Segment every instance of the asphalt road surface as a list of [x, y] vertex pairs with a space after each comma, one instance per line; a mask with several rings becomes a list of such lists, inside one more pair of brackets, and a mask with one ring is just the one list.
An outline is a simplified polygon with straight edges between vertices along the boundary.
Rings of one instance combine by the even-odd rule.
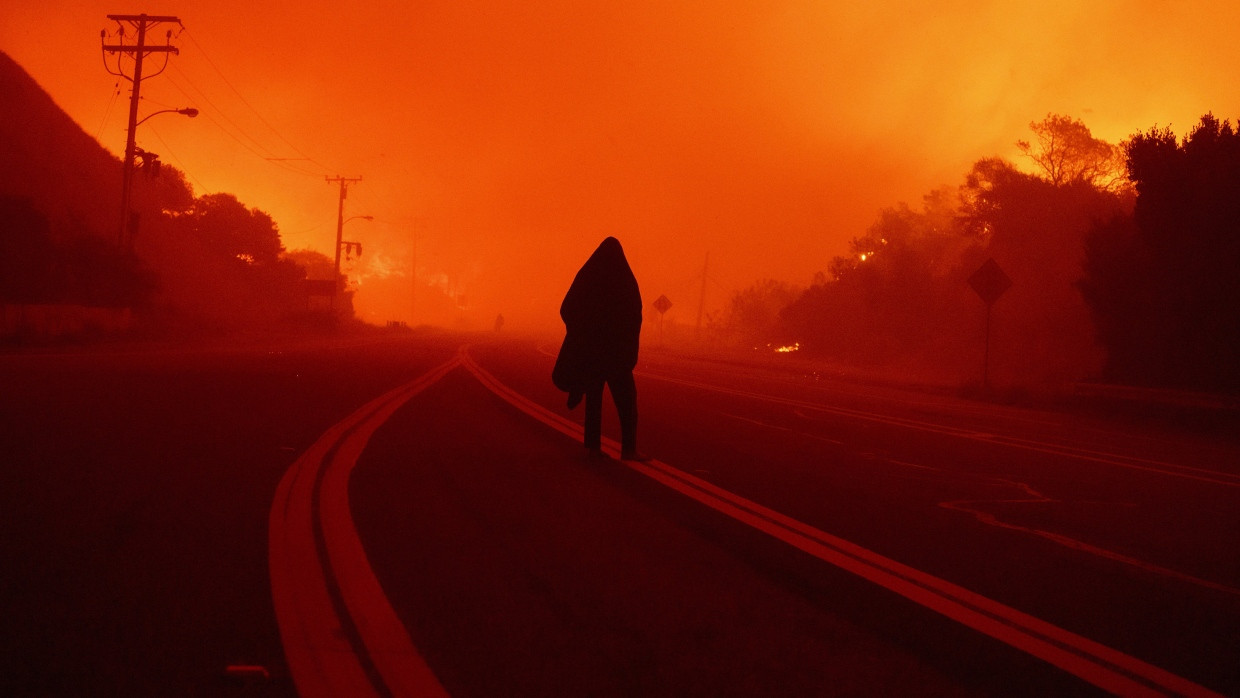
[[[839, 380], [787, 366], [698, 361], [646, 347], [639, 370], [640, 448], [656, 459], [647, 465], [586, 457], [574, 432], [582, 411], [569, 412], [549, 380], [554, 343], [418, 332], [212, 348], [134, 347], [0, 356], [0, 551], [5, 571], [0, 580], [0, 693], [7, 695], [179, 695], [396, 694], [438, 690], [453, 695], [972, 695], [1132, 693], [1240, 694], [1240, 445], [1232, 415], [1099, 417], [1096, 412], [1027, 409]], [[603, 433], [619, 436], [608, 404]]]

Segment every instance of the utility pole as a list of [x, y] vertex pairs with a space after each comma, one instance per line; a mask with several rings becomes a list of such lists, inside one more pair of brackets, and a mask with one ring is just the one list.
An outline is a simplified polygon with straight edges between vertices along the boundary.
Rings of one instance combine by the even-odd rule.
[[333, 177], [325, 177], [327, 183], [339, 183], [338, 217], [335, 243], [333, 289], [331, 305], [333, 312], [336, 308], [336, 300], [339, 290], [340, 265], [342, 242], [342, 234], [344, 221], [343, 212], [344, 202], [347, 197], [348, 184], [362, 181], [362, 177], [350, 178], [337, 176]]
[[[136, 152], [135, 145], [135, 133], [138, 121], [137, 117], [141, 83], [143, 79], [143, 59], [149, 53], [165, 53], [164, 66], [148, 78], [157, 75], [167, 68], [168, 54], [179, 53], [178, 49], [170, 44], [171, 30], [167, 33], [167, 43], [162, 46], [146, 46], [147, 30], [163, 23], [174, 23], [181, 25], [179, 18], [172, 16], [151, 16], [141, 14], [136, 15], [107, 15], [108, 19], [118, 23], [119, 44], [103, 44], [105, 69], [110, 73], [129, 80], [132, 84], [127, 137], [123, 166], [121, 219], [117, 245], [124, 246], [132, 241], [133, 216], [130, 210], [134, 160]], [[126, 23], [137, 31], [136, 42], [132, 44], [124, 44]], [[131, 75], [126, 74], [121, 66], [121, 59], [126, 56], [131, 57], [134, 63]], [[116, 54], [117, 59], [115, 72], [108, 66], [106, 54]], [[106, 31], [101, 31], [101, 41], [106, 40]]]
[[412, 222], [412, 250], [411, 273], [410, 302], [410, 327], [414, 326], [417, 315], [417, 288], [418, 284], [417, 271], [417, 259], [419, 231], [426, 229], [426, 219], [420, 216], [414, 218]]
[[700, 337], [701, 327], [705, 301], [706, 297], [706, 289], [708, 277], [709, 253], [707, 251], [702, 274], [702, 284], [695, 331], [695, 337]]

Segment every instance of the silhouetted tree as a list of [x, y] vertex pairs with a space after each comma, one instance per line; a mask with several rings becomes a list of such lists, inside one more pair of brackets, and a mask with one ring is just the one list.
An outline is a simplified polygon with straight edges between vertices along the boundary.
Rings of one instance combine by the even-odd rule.
[[333, 259], [319, 252], [309, 249], [302, 249], [285, 252], [281, 257], [295, 263], [305, 269], [306, 278], [318, 280], [330, 280], [335, 272]]
[[1022, 153], [1031, 159], [1049, 182], [1057, 187], [1077, 183], [1086, 183], [1100, 189], [1116, 191], [1128, 184], [1125, 174], [1123, 148], [1093, 137], [1091, 131], [1081, 120], [1062, 115], [1050, 114], [1040, 122], [1031, 122], [1030, 127], [1035, 135], [1035, 142], [1020, 140], [1017, 144]]
[[[1111, 328], [1105, 339], [1112, 362], [1109, 368], [1118, 380], [1195, 388], [1240, 391], [1240, 233], [1240, 136], [1229, 122], [1207, 114], [1181, 143], [1168, 128], [1155, 128], [1134, 136], [1127, 147], [1127, 167], [1138, 194], [1132, 219], [1097, 227], [1092, 234], [1087, 276], [1082, 284], [1099, 327]], [[1140, 286], [1116, 267], [1130, 263], [1140, 276]], [[1121, 300], [1131, 292], [1141, 303]]]
[[206, 249], [221, 256], [237, 259], [250, 264], [275, 263], [283, 249], [276, 223], [268, 214], [260, 210], [248, 208], [232, 194], [219, 193], [205, 195], [195, 200], [186, 221]]
[[1012, 380], [1077, 381], [1101, 369], [1102, 359], [1087, 308], [1076, 283], [1081, 277], [1085, 233], [1096, 220], [1108, 220], [1130, 209], [1132, 196], [1121, 187], [1108, 188], [1106, 162], [1114, 148], [1091, 137], [1082, 123], [1064, 117], [1052, 117], [1032, 125], [1040, 145], [1025, 147], [1045, 160], [1048, 170], [1034, 174], [1023, 172], [1002, 157], [977, 160], [959, 188], [939, 188], [926, 196], [919, 211], [902, 204], [882, 211], [877, 221], [849, 245], [849, 254], [832, 259], [823, 283], [814, 284], [783, 311], [783, 329], [808, 351], [853, 360], [919, 361], [928, 369], [968, 370], [981, 361], [983, 305], [968, 286], [967, 279], [988, 257], [994, 257], [1015, 283], [996, 306], [995, 353], [992, 369]]
[[760, 341], [770, 338], [777, 328], [781, 311], [800, 295], [800, 290], [786, 283], [765, 278], [744, 290], [734, 294], [730, 302], [728, 316], [728, 326], [740, 341]]
[[885, 359], [928, 343], [944, 316], [946, 278], [955, 267], [961, 251], [969, 243], [956, 210], [958, 200], [951, 189], [933, 191], [925, 197], [920, 212], [902, 204], [883, 210], [864, 235], [851, 240], [848, 255], [834, 258], [829, 267], [829, 281], [826, 275], [787, 306], [780, 317], [784, 338], [799, 341], [808, 352], [858, 360]]
[[1132, 215], [1126, 214], [1096, 225], [1086, 237], [1082, 279], [1078, 284], [1091, 313], [1098, 340], [1107, 351], [1104, 377], [1110, 381], [1143, 384], [1160, 384], [1167, 372], [1163, 364], [1168, 352], [1167, 343], [1177, 340], [1158, 330], [1158, 317], [1165, 316], [1166, 309], [1157, 309], [1164, 299], [1150, 282], [1156, 275], [1154, 258], [1141, 239]]

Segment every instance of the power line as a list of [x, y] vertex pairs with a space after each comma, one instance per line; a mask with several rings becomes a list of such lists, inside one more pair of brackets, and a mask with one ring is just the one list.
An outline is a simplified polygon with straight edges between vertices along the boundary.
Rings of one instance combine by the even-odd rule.
[[95, 139], [100, 140], [103, 131], [106, 125], [114, 106], [118, 99], [121, 92], [118, 80], [114, 85], [111, 97], [105, 109], [104, 115], [96, 134]]
[[332, 170], [308, 155], [284, 136], [282, 132], [271, 124], [239, 91], [207, 53], [200, 43], [196, 39], [195, 34], [186, 28], [182, 31], [187, 34], [189, 39], [200, 52], [203, 57], [225, 83], [241, 101], [266, 127], [295, 152], [303, 158], [321, 168], [324, 172]]
[[152, 126], [148, 126], [148, 130], [152, 132], [161, 143], [166, 151], [172, 159], [176, 161], [181, 171], [202, 189], [203, 194], [210, 194], [214, 192], [203, 183], [186, 168], [182, 160], [176, 154], [159, 132]]
[[[270, 155], [271, 151], [245, 132], [241, 127], [234, 122], [195, 86], [188, 82], [197, 91], [211, 108], [249, 140], [253, 141], [254, 145], [245, 142], [235, 133], [206, 111], [200, 112], [222, 132], [227, 135], [248, 151], [263, 161], [290, 172], [316, 178], [322, 176], [322, 172], [315, 172], [290, 166]], [[195, 98], [176, 82], [169, 77], [167, 81], [189, 99], [194, 100]], [[260, 152], [259, 147], [268, 152]]]
[[[196, 92], [203, 101], [214, 110], [238, 132], [247, 138], [258, 148], [267, 152], [259, 155], [264, 158], [274, 157], [275, 153], [254, 138], [248, 135], [242, 127], [234, 121], [207, 96], [204, 91], [200, 88], [179, 68], [175, 68], [176, 73]], [[174, 81], [170, 79], [170, 83], [184, 94], [188, 99], [195, 99]]]

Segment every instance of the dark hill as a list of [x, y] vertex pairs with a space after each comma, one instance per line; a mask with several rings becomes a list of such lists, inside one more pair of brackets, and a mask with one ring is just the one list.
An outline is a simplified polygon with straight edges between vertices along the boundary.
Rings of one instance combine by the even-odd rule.
[[62, 314], [72, 307], [128, 309], [141, 330], [155, 334], [245, 331], [307, 321], [309, 304], [303, 267], [282, 257], [278, 229], [271, 217], [222, 193], [196, 198], [182, 173], [168, 166], [134, 177], [130, 236], [120, 245], [121, 162], [74, 122], [28, 74], [8, 56], [0, 52], [0, 305], [7, 306], [0, 337], [46, 334], [41, 325], [59, 325], [59, 315], [41, 323], [9, 323], [9, 307], [41, 306], [44, 313]]
[[120, 216], [121, 163], [67, 115], [25, 70], [4, 53], [0, 52], [0, 140], [0, 195], [30, 199], [35, 208], [47, 215], [55, 236], [87, 234], [114, 240]]

